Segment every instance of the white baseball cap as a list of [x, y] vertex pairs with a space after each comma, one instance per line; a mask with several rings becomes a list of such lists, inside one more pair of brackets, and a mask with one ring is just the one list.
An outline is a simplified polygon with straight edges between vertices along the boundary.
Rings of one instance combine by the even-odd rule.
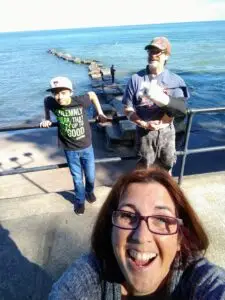
[[73, 91], [73, 86], [71, 81], [66, 77], [56, 77], [52, 79], [51, 78], [50, 84], [50, 88], [45, 91], [50, 92], [54, 90], [54, 89], [63, 88], [68, 89], [72, 91]]

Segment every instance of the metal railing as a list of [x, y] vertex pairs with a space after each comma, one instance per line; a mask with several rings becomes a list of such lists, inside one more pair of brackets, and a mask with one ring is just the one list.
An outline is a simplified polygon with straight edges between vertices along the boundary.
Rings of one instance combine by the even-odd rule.
[[188, 149], [188, 147], [192, 124], [194, 115], [198, 114], [207, 113], [214, 113], [225, 112], [225, 107], [218, 107], [214, 108], [196, 109], [189, 109], [187, 112], [187, 126], [185, 134], [185, 138], [184, 149], [183, 151], [177, 151], [177, 155], [183, 155], [180, 173], [178, 179], [178, 184], [181, 184], [183, 179], [184, 174], [184, 170], [186, 162], [187, 155], [197, 153], [209, 152], [214, 151], [225, 150], [225, 144], [224, 146], [204, 147], [202, 148]]
[[[183, 151], [177, 151], [176, 154], [179, 155], [183, 155], [182, 159], [180, 172], [178, 178], [178, 184], [182, 183], [186, 161], [187, 156], [190, 154], [200, 153], [207, 152], [225, 150], [225, 146], [204, 147], [202, 148], [188, 149], [189, 139], [190, 137], [193, 118], [196, 114], [200, 114], [205, 113], [209, 114], [214, 113], [225, 112], [225, 107], [217, 107], [215, 108], [195, 109], [191, 109], [187, 110], [187, 123], [185, 135], [184, 140], [184, 147]], [[67, 162], [62, 164], [58, 164], [38, 167], [26, 168], [18, 168], [11, 170], [4, 171], [0, 172], [0, 176], [18, 174], [39, 171], [54, 169], [67, 167]], [[4, 132], [21, 130], [34, 129], [40, 129], [40, 125], [31, 125], [27, 125], [19, 126], [15, 126], [1, 127], [0, 132]], [[104, 163], [136, 159], [136, 157], [133, 156], [129, 157], [113, 157], [109, 158], [95, 159], [95, 163]], [[115, 116], [111, 119], [110, 117], [109, 121], [116, 123], [122, 120], [127, 120], [126, 116]], [[88, 123], [97, 123], [96, 119], [90, 119]], [[53, 122], [51, 127], [56, 127], [58, 126], [57, 122]]]
[[[40, 124], [32, 124], [34, 125], [26, 124], [28, 125], [17, 126], [19, 125], [11, 126], [0, 127], [0, 132], [16, 131], [20, 130], [33, 129], [41, 129], [40, 126]], [[107, 119], [111, 122], [115, 122], [115, 123], [121, 120], [125, 120], [127, 119], [126, 116], [115, 116], [112, 118]], [[93, 118], [94, 119], [88, 119], [89, 123], [97, 123], [97, 120]], [[54, 127], [58, 127], [58, 123], [56, 122], [52, 122], [52, 124], [50, 128]]]

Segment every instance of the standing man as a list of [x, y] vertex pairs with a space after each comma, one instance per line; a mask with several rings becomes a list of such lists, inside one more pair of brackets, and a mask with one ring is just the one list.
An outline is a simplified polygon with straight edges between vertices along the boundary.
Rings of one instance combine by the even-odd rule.
[[102, 69], [100, 69], [100, 73], [102, 81], [104, 81], [104, 75]]
[[148, 54], [148, 64], [146, 68], [133, 75], [128, 83], [123, 97], [124, 111], [129, 120], [136, 123], [137, 153], [139, 159], [137, 167], [147, 167], [156, 164], [171, 172], [171, 170], [176, 161], [175, 134], [173, 119], [177, 112], [185, 112], [185, 101], [188, 97], [188, 93], [186, 85], [182, 78], [165, 68], [168, 59], [171, 54], [171, 45], [168, 39], [164, 37], [155, 37], [145, 48]]
[[116, 71], [114, 67], [114, 66], [113, 64], [110, 68], [110, 70], [112, 81], [112, 85], [114, 83], [115, 79], [115, 71]]
[[[79, 96], [74, 96], [72, 83], [67, 77], [55, 77], [50, 82], [50, 88], [46, 90], [52, 93], [52, 96], [46, 97], [44, 101], [45, 111], [45, 120], [40, 123], [40, 127], [50, 127], [52, 124], [50, 117], [50, 112], [51, 110], [56, 117], [58, 122], [58, 136], [60, 145], [63, 147], [70, 171], [73, 178], [75, 193], [74, 210], [77, 215], [82, 215], [85, 210], [85, 199], [90, 203], [96, 202], [96, 198], [94, 193], [95, 167], [94, 154], [92, 145], [91, 130], [85, 110], [87, 108], [93, 103], [97, 111], [99, 120], [101, 122], [107, 121], [107, 118], [103, 113], [98, 98], [94, 92], [89, 92], [85, 95]], [[83, 172], [85, 179], [85, 186], [83, 182]]]

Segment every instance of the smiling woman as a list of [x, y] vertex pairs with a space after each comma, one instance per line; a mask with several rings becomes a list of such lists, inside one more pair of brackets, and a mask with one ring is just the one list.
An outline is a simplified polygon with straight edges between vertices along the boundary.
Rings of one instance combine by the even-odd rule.
[[197, 216], [191, 207], [181, 189], [167, 172], [157, 168], [153, 168], [145, 170], [137, 170], [121, 177], [113, 187], [98, 216], [92, 235], [92, 250], [89, 255], [85, 255], [78, 259], [53, 287], [49, 299], [114, 299], [156, 299], [165, 300], [170, 299], [195, 300], [199, 299], [210, 300], [215, 299], [220, 300], [225, 299], [225, 271], [209, 262], [204, 256], [209, 244], [208, 238]]
[[[112, 244], [114, 253], [120, 268], [126, 280], [122, 285], [122, 293], [125, 295], [131, 294], [138, 295], [145, 295], [155, 292], [166, 278], [178, 250], [180, 250], [180, 243], [177, 232], [178, 226], [175, 206], [166, 188], [155, 181], [150, 183], [131, 183], [126, 190], [125, 194], [121, 198], [118, 207], [119, 210], [127, 211], [127, 214], [131, 213], [139, 219], [139, 222], [135, 221], [126, 221], [121, 222], [121, 217], [117, 217], [113, 223], [112, 234]], [[123, 213], [122, 218], [128, 219]], [[141, 218], [145, 220], [148, 222], [141, 222]], [[119, 226], [123, 223], [123, 229]], [[151, 274], [155, 274], [154, 278]], [[124, 223], [128, 224], [126, 227]], [[122, 212], [117, 210], [116, 212]]]

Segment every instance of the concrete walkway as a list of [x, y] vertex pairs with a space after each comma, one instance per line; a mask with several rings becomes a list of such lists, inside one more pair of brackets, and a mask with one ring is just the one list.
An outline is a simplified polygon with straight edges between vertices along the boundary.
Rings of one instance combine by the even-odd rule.
[[[72, 199], [73, 195], [72, 191], [73, 187], [71, 178], [67, 168], [0, 177], [0, 299], [6, 300], [15, 299], [46, 299], [52, 284], [72, 262], [76, 258], [81, 254], [88, 251], [90, 234], [98, 211], [116, 179], [124, 172], [133, 169], [135, 161], [123, 161], [96, 165], [96, 193], [98, 200], [95, 204], [86, 204], [85, 216], [76, 216], [73, 211]], [[209, 235], [211, 243], [206, 255], [213, 262], [225, 268], [224, 250], [225, 246], [225, 207], [224, 203], [225, 195], [225, 172], [219, 172], [190, 176], [185, 176], [182, 186], [192, 205], [199, 215]], [[0, 153], [2, 169], [9, 169], [16, 164], [30, 167], [35, 165], [59, 163], [65, 161], [62, 155], [55, 147], [54, 131], [51, 139], [42, 132], [29, 133], [7, 136], [1, 139], [1, 148]], [[98, 140], [97, 157], [104, 155], [104, 140]], [[24, 153], [31, 153], [32, 155], [25, 156]], [[17, 156], [17, 160], [9, 159]]]

